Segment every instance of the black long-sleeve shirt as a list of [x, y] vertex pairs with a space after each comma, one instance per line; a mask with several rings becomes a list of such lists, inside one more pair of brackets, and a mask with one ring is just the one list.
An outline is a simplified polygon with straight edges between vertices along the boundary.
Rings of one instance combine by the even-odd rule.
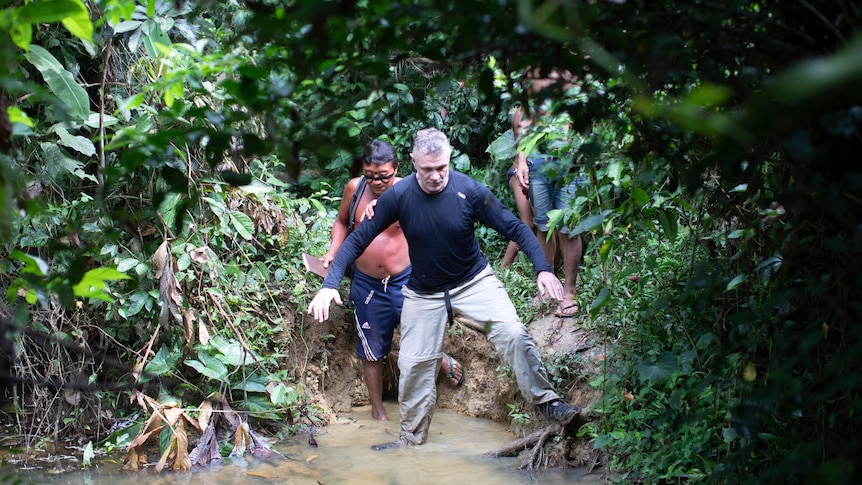
[[488, 188], [462, 173], [450, 170], [448, 184], [440, 193], [427, 194], [420, 187], [413, 173], [388, 189], [378, 198], [373, 219], [365, 221], [347, 237], [336, 254], [323, 284], [323, 288], [337, 288], [348, 266], [360, 255], [376, 236], [395, 221], [399, 221], [408, 243], [412, 270], [407, 286], [416, 292], [431, 293], [450, 289], [472, 278], [487, 266], [487, 259], [481, 252], [475, 236], [475, 222], [480, 222], [494, 229], [510, 240], [514, 240], [531, 261], [537, 273], [552, 270], [533, 232], [499, 201]]

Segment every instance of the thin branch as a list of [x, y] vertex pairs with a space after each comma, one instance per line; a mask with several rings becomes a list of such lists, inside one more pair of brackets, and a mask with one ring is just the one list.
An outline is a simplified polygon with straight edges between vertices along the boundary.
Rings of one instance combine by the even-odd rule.
[[800, 3], [810, 11], [834, 33], [842, 42], [846, 41], [846, 40], [842, 33], [836, 28], [834, 24], [827, 19], [824, 15], [807, 1], [805, 0], [800, 0]]
[[105, 148], [104, 138], [105, 138], [104, 116], [105, 94], [105, 88], [107, 73], [109, 67], [108, 63], [110, 59], [112, 50], [112, 39], [109, 38], [105, 48], [105, 53], [99, 93], [100, 97], [99, 110], [99, 153], [98, 182], [100, 187], [104, 187], [104, 171], [106, 167]]

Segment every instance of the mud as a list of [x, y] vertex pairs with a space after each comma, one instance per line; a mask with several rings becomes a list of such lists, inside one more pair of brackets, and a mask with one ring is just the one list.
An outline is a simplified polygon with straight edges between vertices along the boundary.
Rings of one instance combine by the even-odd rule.
[[[548, 424], [535, 408], [520, 397], [515, 380], [507, 375], [507, 370], [483, 333], [477, 330], [475, 323], [462, 318], [457, 318], [446, 334], [444, 349], [461, 363], [466, 373], [464, 384], [453, 388], [443, 376], [438, 377], [438, 407], [468, 416], [488, 419], [509, 425], [514, 440]], [[306, 318], [302, 339], [292, 338], [292, 352], [308, 353], [308, 362], [321, 362], [322, 365], [310, 364], [305, 372], [305, 380], [314, 396], [314, 403], [322, 408], [326, 419], [332, 423], [349, 414], [352, 408], [370, 404], [362, 377], [362, 361], [356, 357], [352, 313], [336, 307], [327, 322], [319, 324]], [[585, 410], [597, 397], [597, 392], [587, 384], [599, 373], [604, 354], [598, 339], [583, 326], [583, 316], [560, 318], [548, 314], [539, 316], [527, 325], [553, 375], [556, 370], [552, 362], [560, 355], [575, 355], [575, 375], [557, 376], [567, 400]], [[384, 364], [384, 400], [397, 402], [397, 353], [399, 336], [396, 332], [393, 349]], [[591, 446], [585, 441], [577, 446], [576, 454], [584, 464], [597, 461]], [[534, 417], [528, 424], [519, 423], [510, 416], [512, 404], [518, 412], [528, 413]]]

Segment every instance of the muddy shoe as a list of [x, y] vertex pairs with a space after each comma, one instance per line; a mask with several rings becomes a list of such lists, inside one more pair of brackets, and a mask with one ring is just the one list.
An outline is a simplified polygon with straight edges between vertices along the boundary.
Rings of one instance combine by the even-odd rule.
[[408, 446], [411, 444], [408, 441], [400, 437], [398, 440], [381, 444], [371, 446], [372, 451], [379, 451]]
[[576, 415], [581, 411], [578, 407], [563, 401], [561, 399], [557, 399], [538, 405], [540, 410], [547, 418], [558, 421], [564, 424], [569, 423], [575, 415]]

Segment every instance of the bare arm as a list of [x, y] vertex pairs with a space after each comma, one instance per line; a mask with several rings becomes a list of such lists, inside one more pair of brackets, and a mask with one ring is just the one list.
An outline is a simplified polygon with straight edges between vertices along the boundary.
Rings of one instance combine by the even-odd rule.
[[530, 120], [524, 116], [523, 108], [519, 107], [515, 112], [513, 116], [513, 133], [516, 143], [516, 148], [515, 165], [516, 171], [515, 175], [521, 187], [525, 189], [529, 187], [529, 168], [527, 164], [527, 158], [525, 153], [520, 150], [520, 139], [524, 128], [530, 124]]
[[338, 213], [331, 229], [331, 241], [329, 249], [320, 259], [324, 267], [328, 268], [336, 253], [343, 243], [348, 234], [349, 218], [349, 209], [352, 198], [356, 191], [358, 183], [358, 178], [350, 180], [345, 186]]

